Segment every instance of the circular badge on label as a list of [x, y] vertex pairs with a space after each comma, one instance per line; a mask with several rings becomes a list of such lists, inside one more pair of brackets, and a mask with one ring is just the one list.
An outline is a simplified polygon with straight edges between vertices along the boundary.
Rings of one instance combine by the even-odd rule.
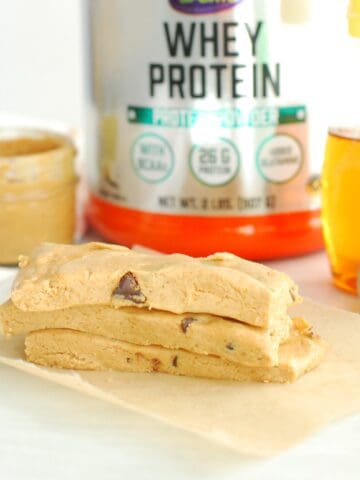
[[216, 187], [225, 185], [232, 181], [238, 173], [240, 165], [240, 155], [238, 150], [234, 144], [229, 140], [224, 138], [218, 138], [212, 142], [208, 142], [203, 144], [195, 145], [191, 148], [189, 162], [192, 173], [199, 182], [211, 187]]
[[168, 141], [161, 136], [153, 133], [146, 133], [139, 136], [135, 141], [131, 149], [132, 164], [138, 177], [145, 182], [150, 183], [160, 183], [166, 180], [171, 174], [174, 168], [175, 163], [173, 151]]
[[265, 180], [272, 183], [285, 183], [291, 180], [298, 174], [302, 167], [304, 158], [302, 148], [298, 140], [287, 134], [277, 134], [263, 141], [258, 148], [256, 159], [258, 170]]

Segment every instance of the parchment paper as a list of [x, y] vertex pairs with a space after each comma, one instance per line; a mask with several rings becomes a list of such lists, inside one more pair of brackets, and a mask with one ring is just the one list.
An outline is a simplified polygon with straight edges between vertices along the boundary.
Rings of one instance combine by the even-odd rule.
[[[178, 377], [160, 374], [148, 374], [88, 372], [71, 372], [38, 367], [23, 360], [23, 338], [9, 339], [0, 336], [0, 362], [121, 406], [156, 418], [172, 425], [214, 440], [248, 455], [262, 456], [273, 455], [291, 447], [335, 419], [360, 411], [360, 315], [318, 305], [306, 300], [303, 304], [293, 309], [292, 314], [302, 315], [312, 323], [316, 331], [329, 342], [331, 347], [323, 364], [293, 384], [284, 385], [274, 384], [244, 384], [233, 382]], [[0, 290], [0, 303], [9, 296], [9, 283]]]

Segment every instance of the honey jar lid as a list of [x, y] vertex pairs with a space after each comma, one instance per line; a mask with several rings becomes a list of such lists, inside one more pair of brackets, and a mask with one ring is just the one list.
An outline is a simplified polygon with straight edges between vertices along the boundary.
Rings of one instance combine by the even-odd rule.
[[309, 20], [311, 12], [311, 0], [281, 0], [281, 18], [284, 23], [291, 24], [301, 24], [305, 23]]
[[350, 35], [354, 37], [360, 37], [360, 0], [350, 0], [349, 3], [347, 18], [348, 18], [348, 30]]

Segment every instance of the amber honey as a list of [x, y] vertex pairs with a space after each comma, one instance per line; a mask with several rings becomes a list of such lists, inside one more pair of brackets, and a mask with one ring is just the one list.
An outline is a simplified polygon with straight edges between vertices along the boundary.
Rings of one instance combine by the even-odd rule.
[[336, 286], [351, 292], [357, 292], [357, 277], [360, 266], [360, 129], [339, 129], [330, 129], [326, 146], [322, 181], [323, 203], [323, 213], [324, 235], [333, 275], [333, 280]]

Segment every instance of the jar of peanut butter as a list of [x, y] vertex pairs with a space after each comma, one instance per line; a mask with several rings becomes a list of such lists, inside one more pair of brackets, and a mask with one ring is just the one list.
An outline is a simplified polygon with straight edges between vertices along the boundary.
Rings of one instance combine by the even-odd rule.
[[37, 244], [43, 241], [69, 243], [73, 241], [75, 226], [75, 198], [76, 176], [74, 166], [74, 160], [76, 151], [71, 141], [64, 136], [45, 131], [29, 129], [0, 129], [0, 264], [16, 264], [19, 254], [26, 254]]

